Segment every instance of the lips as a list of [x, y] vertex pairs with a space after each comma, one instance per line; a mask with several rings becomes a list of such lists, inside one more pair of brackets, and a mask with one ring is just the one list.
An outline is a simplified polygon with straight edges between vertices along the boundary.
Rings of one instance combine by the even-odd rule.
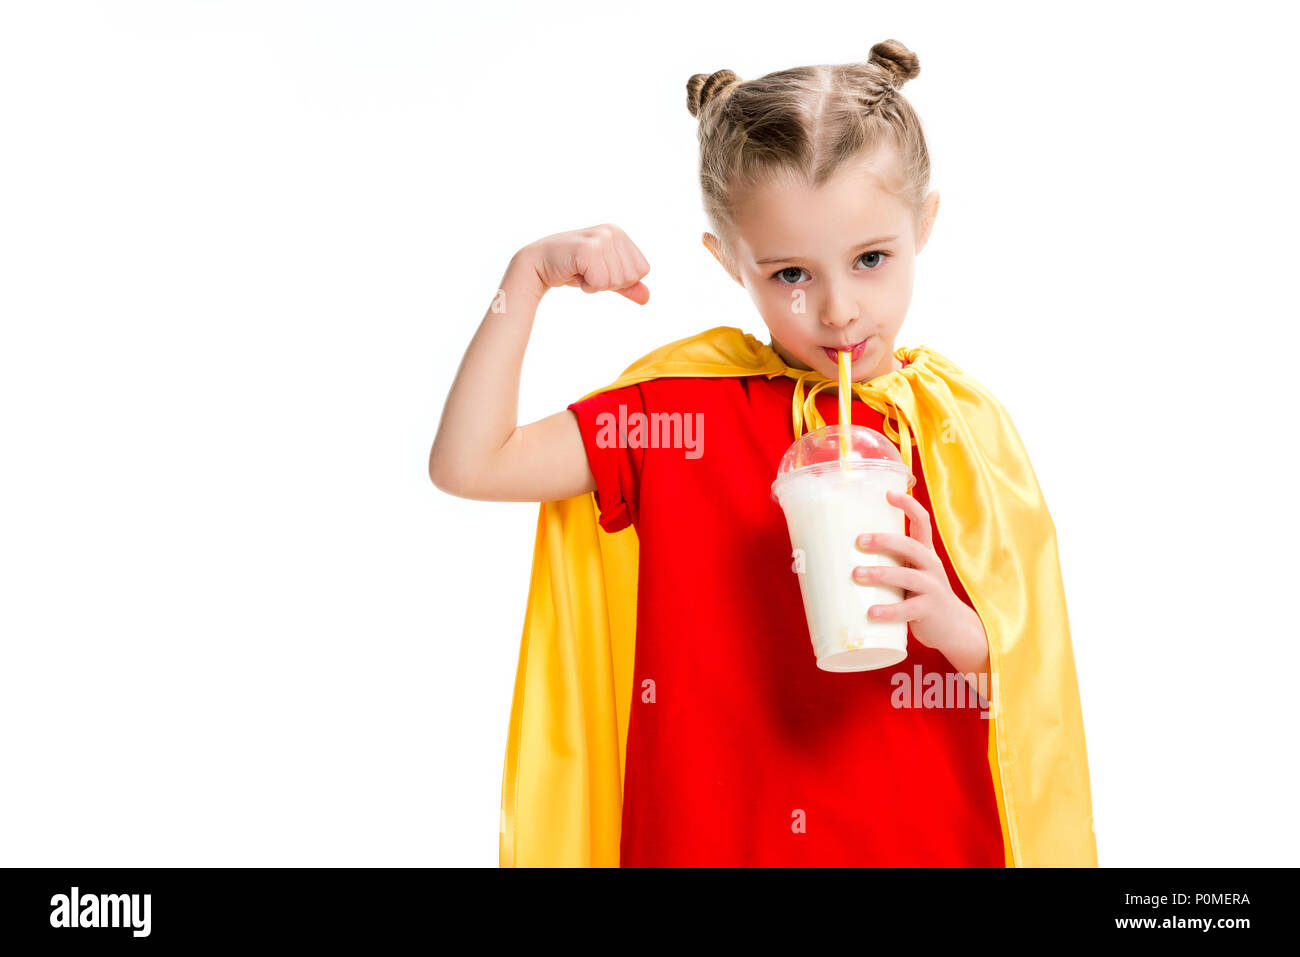
[[[851, 357], [853, 362], [857, 360], [864, 354], [868, 340], [864, 339], [852, 347]], [[838, 349], [823, 347], [823, 351], [827, 354], [831, 361], [838, 364], [839, 360]]]

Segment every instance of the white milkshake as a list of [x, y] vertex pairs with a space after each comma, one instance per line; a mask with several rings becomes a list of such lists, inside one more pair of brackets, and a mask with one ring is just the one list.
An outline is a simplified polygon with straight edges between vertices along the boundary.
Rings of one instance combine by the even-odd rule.
[[817, 666], [825, 671], [844, 672], [871, 670], [896, 664], [907, 656], [907, 623], [868, 620], [868, 607], [901, 602], [904, 592], [896, 586], [858, 584], [851, 574], [856, 565], [900, 565], [893, 556], [880, 551], [864, 552], [855, 546], [860, 534], [878, 532], [905, 533], [905, 513], [886, 500], [887, 489], [904, 495], [916, 483], [889, 440], [880, 433], [860, 425], [852, 425], [847, 459], [840, 459], [839, 425], [830, 425], [802, 437], [788, 449], [772, 487], [773, 497], [783, 507], [793, 548], [792, 565], [798, 577]]

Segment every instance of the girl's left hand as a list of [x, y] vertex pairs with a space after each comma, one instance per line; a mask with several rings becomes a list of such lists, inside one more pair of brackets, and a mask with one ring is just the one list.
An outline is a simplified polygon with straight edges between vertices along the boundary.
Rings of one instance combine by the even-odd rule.
[[954, 593], [942, 562], [933, 546], [931, 519], [925, 508], [911, 496], [887, 491], [886, 496], [891, 505], [902, 508], [909, 519], [909, 534], [880, 533], [859, 536], [856, 542], [858, 549], [865, 552], [889, 552], [905, 567], [885, 565], [856, 566], [853, 571], [855, 583], [893, 586], [903, 588], [905, 601], [892, 604], [871, 606], [867, 614], [874, 621], [909, 621], [911, 634], [922, 644], [942, 652], [963, 635], [984, 634], [983, 626], [976, 612]]

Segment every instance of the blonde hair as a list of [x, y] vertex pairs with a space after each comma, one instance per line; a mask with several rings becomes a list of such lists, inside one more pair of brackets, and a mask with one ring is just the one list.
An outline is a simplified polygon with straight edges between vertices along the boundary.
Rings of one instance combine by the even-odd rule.
[[930, 160], [919, 117], [900, 91], [902, 84], [920, 74], [918, 58], [900, 42], [891, 39], [873, 45], [867, 63], [809, 66], [787, 69], [744, 82], [731, 69], [692, 75], [687, 83], [687, 110], [699, 120], [700, 176], [705, 212], [714, 233], [720, 238], [725, 258], [734, 263], [729, 240], [735, 229], [735, 210], [749, 192], [771, 177], [797, 177], [815, 189], [853, 157], [878, 155], [883, 148], [894, 148], [902, 179], [890, 187], [918, 216], [929, 187]]

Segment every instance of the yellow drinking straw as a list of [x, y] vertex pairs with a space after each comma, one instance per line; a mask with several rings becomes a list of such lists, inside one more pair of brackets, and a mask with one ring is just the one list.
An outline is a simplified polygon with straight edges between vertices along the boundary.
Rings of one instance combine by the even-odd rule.
[[850, 405], [852, 394], [850, 388], [852, 353], [841, 349], [838, 353], [838, 362], [839, 380], [838, 384], [839, 400], [839, 411], [840, 457], [842, 468], [846, 469], [850, 444], [851, 409]]

